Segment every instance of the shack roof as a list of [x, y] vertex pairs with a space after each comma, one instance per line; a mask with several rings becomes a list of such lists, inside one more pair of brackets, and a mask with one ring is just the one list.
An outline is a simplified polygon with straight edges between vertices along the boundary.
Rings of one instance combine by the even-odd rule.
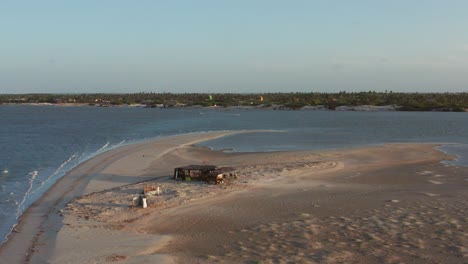
[[187, 165], [189, 166], [185, 166], [176, 168], [174, 169], [191, 170], [208, 171], [212, 171], [216, 169], [216, 166], [212, 165]]
[[217, 167], [215, 171], [218, 173], [225, 173], [230, 172], [235, 170], [234, 168], [230, 167], [219, 167], [218, 169]]

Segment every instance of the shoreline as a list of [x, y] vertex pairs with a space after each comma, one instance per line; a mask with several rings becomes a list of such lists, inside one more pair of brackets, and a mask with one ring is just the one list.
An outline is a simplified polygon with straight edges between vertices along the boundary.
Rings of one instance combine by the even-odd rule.
[[463, 109], [463, 111], [456, 111], [450, 108], [446, 108], [440, 109], [436, 108], [427, 110], [400, 110], [403, 106], [393, 105], [378, 106], [376, 105], [344, 105], [340, 106], [335, 109], [329, 109], [323, 105], [308, 105], [298, 108], [292, 108], [284, 105], [262, 106], [235, 105], [226, 107], [222, 106], [179, 106], [177, 105], [150, 107], [144, 104], [122, 105], [112, 105], [108, 104], [102, 105], [92, 105], [85, 103], [4, 103], [0, 105], [14, 106], [18, 105], [33, 106], [71, 107], [84, 107], [107, 108], [143, 108], [166, 109], [200, 109], [231, 110], [267, 110], [290, 111], [324, 111], [347, 112], [448, 112], [457, 113], [468, 112], [468, 109]]
[[[102, 152], [97, 152], [92, 155], [66, 172], [63, 176], [59, 177], [56, 182], [55, 182], [24, 210], [18, 218], [16, 224], [12, 228], [9, 234], [7, 235], [6, 240], [0, 243], [0, 246], [8, 241], [9, 236], [16, 232], [16, 227], [21, 219], [22, 216], [26, 213], [27, 209], [32, 206], [44, 196], [60, 179], [64, 177], [69, 173], [85, 163], [101, 155], [119, 148], [130, 146], [142, 145], [148, 143], [155, 142], [161, 140], [167, 140], [172, 138], [176, 138], [181, 136], [200, 135], [214, 133], [227, 133], [226, 135], [242, 133], [270, 132], [284, 132], [279, 130], [222, 130], [218, 131], [211, 131], [193, 132], [159, 137], [151, 138], [147, 138], [139, 140], [134, 140], [130, 142], [110, 148]], [[206, 140], [211, 140], [210, 138]]]
[[468, 108], [450, 105], [421, 107], [412, 105], [400, 105], [396, 103], [390, 103], [386, 105], [370, 105], [366, 104], [354, 105], [332, 105], [325, 103], [314, 105], [306, 104], [302, 104], [294, 106], [289, 103], [273, 103], [250, 105], [246, 105], [232, 104], [224, 106], [220, 106], [215, 104], [210, 106], [202, 105], [194, 105], [191, 103], [172, 103], [168, 104], [142, 103], [134, 103], [130, 104], [126, 103], [113, 103], [109, 101], [82, 102], [78, 103], [72, 101], [51, 103], [45, 102], [40, 103], [36, 102], [26, 102], [18, 101], [0, 102], [0, 105], [20, 105], [43, 106], [72, 107], [81, 107], [85, 106], [98, 107], [115, 107], [138, 108], [147, 108], [168, 109], [172, 108], [177, 109], [202, 109], [251, 110], [255, 109], [272, 110], [291, 110], [314, 111], [348, 111], [371, 112], [386, 112], [390, 111], [411, 112], [468, 112]]
[[265, 106], [260, 106], [236, 105], [224, 107], [225, 106], [179, 106], [177, 105], [150, 107], [144, 104], [137, 104], [127, 105], [129, 104], [117, 105], [106, 104], [100, 105], [98, 104], [92, 105], [84, 103], [3, 103], [3, 105], [12, 106], [20, 105], [31, 106], [37, 106], [42, 107], [46, 106], [57, 107], [82, 107], [105, 108], [140, 108], [167, 109], [189, 109], [187, 110], [197, 109], [210, 110], [208, 109], [219, 110], [268, 110], [289, 111], [293, 110], [308, 111], [333, 111], [344, 112], [348, 111], [369, 112], [381, 112], [398, 111], [399, 106], [388, 105], [388, 106], [359, 105], [355, 106], [341, 106], [334, 110], [329, 109], [322, 105], [313, 106], [309, 105], [299, 108], [291, 108], [283, 105]]
[[[206, 209], [207, 204], [220, 203], [218, 201], [235, 202], [232, 197], [238, 197], [241, 193], [252, 195], [251, 190], [259, 190], [259, 199], [265, 195], [264, 190], [275, 190], [289, 195], [291, 188], [305, 188], [300, 181], [305, 180], [303, 174], [312, 172], [316, 175], [308, 188], [317, 188], [317, 186], [334, 186], [338, 188], [350, 188], [346, 183], [329, 183], [330, 179], [336, 178], [343, 173], [351, 171], [360, 164], [366, 164], [366, 170], [372, 170], [387, 166], [413, 166], [424, 163], [429, 164], [446, 159], [448, 155], [436, 149], [437, 144], [418, 143], [390, 144], [379, 146], [337, 150], [257, 153], [225, 153], [191, 145], [204, 141], [232, 134], [258, 132], [245, 130], [195, 133], [172, 136], [119, 147], [98, 155], [79, 165], [60, 179], [38, 200], [23, 213], [17, 227], [20, 233], [11, 233], [8, 241], [0, 246], [1, 263], [37, 263], [46, 262], [57, 263], [73, 261], [77, 263], [92, 259], [102, 261], [122, 258], [130, 263], [145, 261], [174, 262], [173, 251], [167, 249], [167, 243], [173, 241], [174, 236], [171, 232], [170, 216], [193, 212], [194, 208]], [[162, 210], [163, 214], [153, 211], [147, 212], [131, 222], [124, 222], [125, 211], [114, 212], [114, 207], [107, 205], [103, 208], [95, 202], [109, 196], [111, 191], [130, 192], [144, 180], [157, 181], [172, 174], [173, 167], [193, 163], [214, 163], [218, 165], [232, 165], [246, 175], [252, 175], [247, 179], [239, 180], [239, 184], [223, 190], [210, 187], [184, 186], [183, 192], [176, 195], [174, 205]], [[86, 260], [79, 254], [79, 241], [70, 241], [74, 234], [86, 237], [94, 237], [94, 242], [107, 243], [116, 247], [134, 247], [137, 239], [144, 242], [138, 243], [139, 250], [122, 250], [126, 254], [114, 255], [109, 251], [91, 253]], [[404, 153], [411, 150], [410, 162], [406, 163], [390, 161], [400, 159], [395, 153]], [[99, 214], [90, 214], [86, 220], [75, 216], [90, 209], [100, 209]], [[84, 204], [84, 210], [64, 210], [67, 204]], [[381, 162], [371, 153], [379, 153], [387, 156], [388, 161]], [[104, 225], [107, 216], [118, 220], [116, 225]], [[194, 261], [193, 256], [176, 255], [177, 259]], [[441, 186], [438, 177], [427, 181], [434, 186]], [[103, 232], [102, 237], [91, 236], [94, 231]], [[162, 226], [154, 227], [155, 216], [160, 221]], [[173, 188], [169, 182], [162, 182], [167, 189]], [[424, 156], [421, 151], [433, 150]], [[228, 260], [236, 262], [229, 256], [225, 256]], [[111, 241], [118, 237], [121, 242]], [[108, 254], [105, 259], [98, 256]], [[189, 196], [181, 199], [180, 194]], [[86, 249], [87, 242], [82, 245]], [[72, 255], [72, 260], [67, 253]]]
[[[44, 234], [45, 230], [40, 228], [47, 221], [53, 222], [57, 225], [60, 225], [61, 217], [57, 215], [57, 211], [64, 207], [70, 200], [90, 192], [94, 191], [94, 187], [87, 186], [96, 176], [92, 172], [104, 168], [114, 161], [125, 157], [129, 153], [136, 153], [140, 148], [145, 149], [148, 144], [154, 144], [174, 141], [178, 142], [165, 151], [160, 154], [162, 155], [174, 148], [189, 144], [195, 144], [199, 142], [213, 139], [231, 134], [257, 132], [244, 130], [246, 131], [230, 131], [212, 132], [192, 133], [146, 140], [140, 142], [122, 146], [107, 151], [91, 158], [80, 164], [67, 173], [58, 180], [38, 199], [34, 202], [22, 213], [12, 231], [8, 236], [6, 241], [0, 245], [0, 255], [8, 255], [0, 263], [23, 263], [30, 260], [32, 245], [37, 242], [38, 236]], [[79, 184], [79, 189], [74, 189], [71, 187], [75, 184]], [[184, 138], [188, 138], [189, 142], [182, 143]], [[202, 139], [191, 140], [189, 139], [199, 137]], [[84, 170], [84, 175], [78, 176]]]

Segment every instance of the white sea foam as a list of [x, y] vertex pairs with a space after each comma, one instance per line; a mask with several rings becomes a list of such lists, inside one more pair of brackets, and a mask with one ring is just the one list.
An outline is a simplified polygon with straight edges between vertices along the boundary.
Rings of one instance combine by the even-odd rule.
[[119, 146], [123, 145], [126, 141], [127, 140], [122, 140], [122, 141], [116, 144], [113, 144], [111, 148], [119, 147]]
[[84, 152], [82, 153], [80, 153], [82, 154], [78, 156], [77, 159], [80, 163], [83, 161], [83, 157], [87, 154]]
[[110, 142], [107, 142], [106, 144], [96, 151], [96, 153], [99, 153], [105, 149], [110, 145]]
[[44, 180], [41, 183], [39, 187], [40, 189], [46, 183], [50, 181], [51, 179], [62, 171], [65, 166], [78, 156], [79, 155], [75, 153], [66, 160], [50, 175]]
[[28, 174], [29, 178], [28, 183], [28, 188], [23, 197], [21, 201], [21, 202], [14, 201], [16, 202], [14, 203], [18, 205], [16, 213], [16, 216], [19, 217], [22, 211], [24, 205], [28, 197], [32, 191], [33, 189], [33, 185], [34, 181], [38, 175], [39, 173], [36, 169]]

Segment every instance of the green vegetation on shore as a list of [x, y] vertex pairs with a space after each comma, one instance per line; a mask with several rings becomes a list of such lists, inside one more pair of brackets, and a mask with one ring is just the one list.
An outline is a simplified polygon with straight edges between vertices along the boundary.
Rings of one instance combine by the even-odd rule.
[[358, 106], [363, 105], [380, 106], [395, 105], [397, 110], [406, 111], [465, 111], [468, 107], [468, 93], [410, 93], [376, 92], [366, 92], [346, 93], [348, 92], [330, 93], [280, 93], [236, 94], [232, 93], [216, 94], [188, 93], [183, 94], [163, 93], [104, 94], [6, 94], [0, 95], [0, 103], [12, 103], [23, 104], [40, 103], [61, 104], [66, 103], [96, 105], [104, 106], [141, 104], [149, 107], [200, 106], [204, 107], [215, 106], [225, 107], [238, 106], [276, 107], [274, 109], [299, 109], [305, 106], [322, 106], [327, 109], [333, 110], [341, 106]]

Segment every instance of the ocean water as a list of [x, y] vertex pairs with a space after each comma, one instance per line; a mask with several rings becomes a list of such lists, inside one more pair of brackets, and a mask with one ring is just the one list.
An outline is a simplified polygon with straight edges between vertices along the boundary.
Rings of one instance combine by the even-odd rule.
[[[437, 149], [441, 151], [455, 156], [455, 159], [451, 160], [444, 161], [445, 164], [453, 165], [458, 166], [468, 166], [468, 144], [446, 144], [448, 145], [443, 145], [437, 148]], [[467, 181], [468, 179], [468, 174], [467, 176]]]
[[0, 104], [0, 242], [4, 241], [23, 211], [38, 198], [56, 181], [74, 167], [92, 157], [118, 146], [155, 138], [186, 133], [223, 130], [256, 129], [276, 130], [278, 131], [234, 135], [200, 144], [215, 149], [229, 149], [233, 151], [260, 151], [332, 149], [400, 142], [425, 142], [452, 143], [440, 148], [459, 157], [451, 164], [468, 166], [468, 113], [365, 112], [299, 111], [198, 109], [97, 108], [93, 107], [17, 106]]

